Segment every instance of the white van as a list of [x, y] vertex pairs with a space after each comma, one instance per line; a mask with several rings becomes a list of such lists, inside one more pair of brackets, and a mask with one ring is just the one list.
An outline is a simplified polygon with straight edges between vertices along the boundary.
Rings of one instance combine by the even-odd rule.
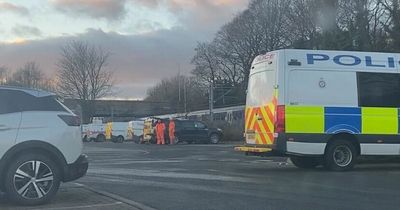
[[128, 124], [128, 134], [131, 139], [135, 142], [138, 143], [142, 143], [144, 139], [143, 140], [144, 126], [144, 120], [138, 120], [134, 121], [130, 121]]
[[88, 168], [88, 161], [87, 156], [82, 154], [83, 145], [81, 140], [80, 119], [61, 103], [56, 99], [54, 94], [42, 91], [11, 87], [0, 86], [0, 190], [5, 192], [10, 199], [15, 202], [26, 205], [37, 205], [47, 202], [52, 199], [58, 190], [61, 182], [67, 182], [75, 180], [85, 175]]
[[322, 164], [332, 170], [347, 170], [352, 168], [358, 155], [400, 155], [399, 115], [400, 99], [400, 71], [399, 66], [400, 54], [388, 53], [333, 51], [296, 50], [291, 49], [274, 51], [258, 56], [254, 61], [250, 71], [245, 114], [245, 131], [246, 145], [234, 149], [254, 155], [281, 155], [290, 156], [292, 161], [296, 166], [304, 168], [312, 168]]
[[129, 141], [133, 139], [128, 135], [128, 126], [129, 126], [128, 122], [108, 122], [106, 126], [106, 139], [115, 142], [121, 143], [125, 141]]
[[96, 117], [92, 118], [92, 123], [84, 125], [82, 125], [82, 137], [83, 141], [89, 141], [87, 142], [93, 141], [98, 142], [102, 142], [106, 141], [106, 125], [107, 124], [103, 123], [104, 119], [100, 117]]

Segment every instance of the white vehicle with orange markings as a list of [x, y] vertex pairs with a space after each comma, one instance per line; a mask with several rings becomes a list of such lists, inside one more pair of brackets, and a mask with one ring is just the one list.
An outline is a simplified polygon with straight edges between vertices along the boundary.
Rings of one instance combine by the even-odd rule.
[[291, 49], [274, 51], [258, 56], [254, 61], [250, 71], [245, 114], [245, 133], [246, 145], [234, 149], [248, 154], [261, 156], [272, 155], [278, 155], [289, 156], [294, 165], [303, 168], [312, 168], [322, 165], [331, 170], [343, 171], [351, 169], [360, 155], [376, 156], [389, 155], [400, 155], [400, 128], [399, 124], [400, 90], [400, 54], [388, 53], [336, 51], [298, 50]]

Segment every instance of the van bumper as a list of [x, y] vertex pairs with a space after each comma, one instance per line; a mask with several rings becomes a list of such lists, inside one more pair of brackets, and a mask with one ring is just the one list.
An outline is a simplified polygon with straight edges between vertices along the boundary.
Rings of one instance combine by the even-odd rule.
[[287, 151], [286, 136], [285, 134], [279, 134], [277, 138], [275, 138], [275, 140], [274, 144], [268, 145], [253, 145], [247, 144], [240, 146], [236, 146], [233, 150], [240, 152], [245, 152], [247, 156], [248, 155], [259, 156], [286, 156]]
[[87, 155], [83, 154], [73, 163], [67, 165], [65, 170], [64, 171], [64, 175], [63, 182], [68, 182], [76, 180], [86, 175], [88, 168], [89, 164]]

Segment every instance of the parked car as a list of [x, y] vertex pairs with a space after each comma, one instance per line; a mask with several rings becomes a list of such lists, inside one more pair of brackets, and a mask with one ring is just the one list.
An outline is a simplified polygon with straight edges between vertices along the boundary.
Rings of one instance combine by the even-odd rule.
[[67, 182], [75, 180], [85, 175], [88, 168], [88, 161], [87, 156], [82, 154], [83, 145], [81, 138], [80, 119], [61, 103], [56, 99], [54, 94], [42, 91], [19, 88], [0, 86], [0, 190], [6, 193], [7, 197], [18, 204], [27, 205], [36, 205], [45, 203], [52, 199], [56, 194], [59, 188], [61, 182]]
[[200, 121], [188, 120], [175, 120], [175, 124], [176, 126], [175, 131], [175, 135], [176, 137], [175, 142], [186, 142], [190, 144], [193, 143], [207, 143], [216, 144], [220, 142], [223, 137], [223, 133], [221, 129], [217, 128], [208, 127], [206, 124]]

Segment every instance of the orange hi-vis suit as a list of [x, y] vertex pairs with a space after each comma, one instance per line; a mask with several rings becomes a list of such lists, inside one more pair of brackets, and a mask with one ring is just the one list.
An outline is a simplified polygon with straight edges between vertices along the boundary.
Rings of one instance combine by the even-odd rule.
[[170, 144], [174, 144], [175, 136], [175, 123], [172, 119], [169, 123], [169, 134]]
[[157, 123], [156, 128], [155, 126], [156, 130], [157, 140], [157, 144], [163, 144], [163, 145], [165, 144], [164, 133], [164, 132], [166, 128], [165, 124], [162, 121], [161, 123]]

